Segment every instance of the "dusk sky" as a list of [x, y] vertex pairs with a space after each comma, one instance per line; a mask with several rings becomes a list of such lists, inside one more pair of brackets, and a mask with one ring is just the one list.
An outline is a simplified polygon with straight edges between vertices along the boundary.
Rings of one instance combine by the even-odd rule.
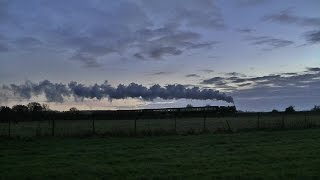
[[[315, 105], [320, 105], [320, 0], [136, 0], [0, 0], [0, 105], [24, 104], [33, 101], [49, 104], [52, 109], [67, 110], [73, 106], [79, 109], [121, 109], [142, 108], [185, 107], [188, 103], [195, 106], [214, 105], [233, 105], [227, 98], [233, 97], [237, 109], [247, 111], [270, 111], [275, 108], [281, 110], [292, 104], [299, 110], [311, 109]], [[158, 84], [169, 93], [160, 97], [145, 95], [153, 86]], [[107, 92], [115, 92], [119, 84], [129, 91], [126, 95], [112, 94], [113, 99]], [[200, 94], [180, 96], [177, 92], [192, 88]], [[203, 97], [215, 97], [210, 100]], [[139, 98], [141, 90], [143, 95]]]

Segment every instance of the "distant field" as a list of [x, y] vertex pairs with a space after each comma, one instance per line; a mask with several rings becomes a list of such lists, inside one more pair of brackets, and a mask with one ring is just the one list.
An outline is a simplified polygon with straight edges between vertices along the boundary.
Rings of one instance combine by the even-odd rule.
[[[158, 134], [156, 133], [169, 134], [175, 133], [182, 134], [197, 134], [205, 130], [210, 132], [231, 131], [266, 129], [301, 129], [320, 125], [320, 113], [311, 113], [306, 115], [303, 113], [297, 113], [295, 114], [286, 114], [288, 115], [275, 114], [261, 115], [259, 118], [257, 114], [249, 114], [226, 117], [207, 117], [205, 120], [204, 117], [194, 118], [178, 118], [175, 120], [174, 118], [160, 119], [140, 119], [136, 121], [136, 127], [134, 120], [95, 120], [93, 129], [93, 120], [55, 120], [54, 125], [54, 136], [83, 136], [92, 134], [94, 131], [96, 134], [105, 135], [120, 136], [134, 134]], [[51, 136], [53, 124], [51, 120], [45, 120], [41, 121], [31, 121], [25, 122], [21, 121], [17, 123], [11, 123], [10, 128], [10, 135], [14, 137]], [[9, 133], [9, 123], [0, 123], [0, 135], [5, 136]]]
[[0, 138], [0, 179], [118, 179], [210, 179], [214, 178], [231, 179], [289, 179], [316, 178], [320, 177], [319, 165], [320, 161], [320, 129], [309, 129], [307, 130], [295, 130], [266, 132], [262, 131], [230, 134], [178, 136], [170, 136], [135, 138], [56, 138], [14, 139]]

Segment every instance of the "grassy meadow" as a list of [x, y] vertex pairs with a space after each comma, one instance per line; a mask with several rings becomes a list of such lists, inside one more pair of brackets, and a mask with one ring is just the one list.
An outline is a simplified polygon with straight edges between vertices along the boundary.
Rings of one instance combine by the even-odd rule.
[[320, 129], [305, 129], [303, 130], [269, 131], [241, 132], [230, 134], [211, 134], [179, 136], [135, 137], [116, 137], [102, 138], [98, 137], [82, 138], [41, 137], [37, 138], [0, 138], [0, 179], [216, 179], [303, 179], [314, 179], [320, 176], [319, 166], [320, 162]]
[[[95, 120], [93, 123], [93, 120], [55, 120], [54, 125], [51, 120], [33, 121], [20, 121], [17, 123], [10, 123], [10, 136], [15, 137], [52, 136], [52, 127], [54, 126], [54, 136], [86, 136], [91, 135], [94, 133], [99, 135], [114, 136], [129, 136], [135, 134], [149, 134], [171, 134], [175, 133], [182, 134], [198, 134], [204, 131], [209, 132], [241, 131], [263, 129], [303, 129], [320, 125], [320, 113], [311, 113], [307, 115], [303, 113], [297, 113], [295, 114], [288, 114], [283, 116], [282, 114], [270, 114], [257, 116], [259, 114], [247, 114], [239, 116], [221, 117], [209, 117], [190, 118], [144, 119], [137, 120], [135, 125], [134, 119], [128, 120]], [[7, 136], [9, 133], [9, 124], [5, 122], [0, 124], [0, 136]]]

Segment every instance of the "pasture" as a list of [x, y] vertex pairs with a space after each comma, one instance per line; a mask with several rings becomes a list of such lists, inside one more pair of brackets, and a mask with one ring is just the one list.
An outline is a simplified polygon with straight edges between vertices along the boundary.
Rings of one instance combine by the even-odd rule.
[[0, 136], [22, 137], [45, 136], [88, 136], [92, 135], [111, 136], [153, 135], [176, 134], [199, 134], [205, 132], [213, 133], [218, 132], [232, 132], [256, 130], [298, 129], [300, 129], [320, 126], [320, 113], [304, 112], [298, 112], [290, 114], [278, 113], [242, 113], [230, 116], [218, 117], [176, 117], [145, 119], [141, 119], [101, 120], [88, 119], [82, 120], [48, 120], [30, 121], [6, 122], [0, 123]]
[[121, 179], [248, 179], [312, 179], [320, 176], [319, 166], [320, 162], [320, 129], [305, 129], [303, 130], [267, 131], [244, 132], [229, 134], [209, 134], [181, 136], [135, 137], [119, 137], [101, 138], [97, 137], [85, 138], [66, 138], [56, 137], [0, 139], [0, 179]]

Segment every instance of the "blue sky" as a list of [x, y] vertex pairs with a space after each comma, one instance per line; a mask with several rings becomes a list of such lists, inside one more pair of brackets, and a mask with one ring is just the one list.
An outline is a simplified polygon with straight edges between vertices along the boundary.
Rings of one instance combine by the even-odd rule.
[[[185, 106], [190, 103], [194, 105], [229, 105], [221, 100], [193, 100], [181, 98], [165, 99], [159, 98], [148, 100], [138, 97], [110, 100], [107, 95], [100, 99], [92, 96], [79, 97], [73, 93], [69, 96], [62, 94], [63, 101], [48, 100], [49, 90], [37, 92], [29, 86], [40, 86], [41, 82], [47, 80], [56, 85], [61, 83], [70, 89], [68, 85], [72, 80], [89, 88], [96, 84], [102, 85], [107, 79], [109, 86], [116, 87], [120, 84], [128, 85], [133, 82], [148, 88], [156, 84], [164, 87], [170, 84], [177, 84], [189, 87], [217, 90], [233, 98], [238, 109], [254, 111], [268, 111], [274, 108], [281, 109], [293, 104], [297, 109], [309, 109], [320, 102], [320, 45], [320, 0], [281, 0], [200, 0], [121, 0], [117, 1], [107, 0], [70, 0], [66, 1], [32, 0], [0, 0], [0, 85], [0, 105], [24, 104], [33, 101], [49, 103], [52, 108], [62, 110], [75, 106], [81, 109], [113, 109]], [[31, 93], [31, 97], [22, 95], [26, 89]]]

